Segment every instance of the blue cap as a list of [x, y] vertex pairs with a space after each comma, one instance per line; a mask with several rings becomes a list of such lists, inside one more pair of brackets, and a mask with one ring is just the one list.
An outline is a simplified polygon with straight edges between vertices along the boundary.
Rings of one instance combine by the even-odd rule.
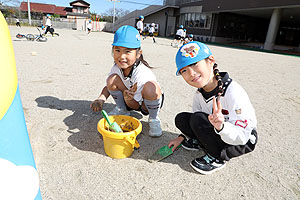
[[141, 15], [140, 17], [139, 15], [139, 19], [144, 19], [144, 16]]
[[140, 48], [141, 44], [140, 37], [140, 35], [137, 29], [131, 26], [127, 25], [120, 27], [115, 33], [114, 37], [113, 46], [119, 46], [129, 48]]
[[193, 34], [189, 34], [189, 36], [187, 37], [193, 38]]
[[179, 75], [179, 71], [183, 68], [187, 66], [207, 58], [212, 54], [209, 48], [204, 44], [196, 41], [192, 41], [182, 46], [178, 51], [176, 55], [176, 64], [177, 68], [176, 75]]
[[185, 27], [182, 25], [180, 25], [179, 28], [183, 29]]

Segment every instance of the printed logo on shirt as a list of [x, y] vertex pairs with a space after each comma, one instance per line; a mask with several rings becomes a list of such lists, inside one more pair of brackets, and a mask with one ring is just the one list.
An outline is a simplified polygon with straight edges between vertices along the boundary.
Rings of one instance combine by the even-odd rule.
[[229, 116], [224, 116], [224, 121], [227, 122], [229, 121]]
[[246, 128], [248, 124], [247, 121], [248, 120], [241, 121], [243, 120], [236, 120], [235, 125], [238, 126], [243, 127], [241, 128]]
[[223, 115], [228, 115], [229, 113], [229, 111], [224, 109], [221, 110], [223, 111], [221, 111]]
[[197, 44], [193, 43], [185, 45], [185, 47], [181, 49], [182, 55], [182, 56], [187, 57], [195, 58], [193, 57], [197, 56], [198, 52], [200, 48]]

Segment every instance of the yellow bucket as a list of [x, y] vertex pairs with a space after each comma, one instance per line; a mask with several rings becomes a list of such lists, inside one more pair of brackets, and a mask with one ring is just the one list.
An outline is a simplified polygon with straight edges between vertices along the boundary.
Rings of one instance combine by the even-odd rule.
[[104, 143], [104, 148], [105, 152], [109, 157], [114, 158], [124, 158], [128, 157], [133, 153], [134, 147], [139, 148], [140, 146], [137, 140], [136, 141], [136, 137], [142, 130], [142, 125], [140, 121], [134, 117], [122, 115], [113, 115], [108, 117], [112, 123], [117, 122], [123, 131], [123, 133], [117, 133], [109, 131], [108, 128], [109, 126], [106, 120], [103, 118], [98, 122], [97, 127], [98, 131], [102, 134]]

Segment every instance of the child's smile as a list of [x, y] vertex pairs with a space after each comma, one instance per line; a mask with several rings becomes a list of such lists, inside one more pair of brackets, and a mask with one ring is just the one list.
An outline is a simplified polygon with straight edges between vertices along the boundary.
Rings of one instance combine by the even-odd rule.
[[118, 67], [124, 71], [124, 75], [127, 70], [131, 71], [130, 70], [131, 66], [135, 63], [137, 58], [138, 58], [137, 51], [136, 49], [132, 49], [118, 46], [114, 46], [113, 51], [114, 62], [116, 63]]
[[197, 88], [203, 88], [209, 86], [213, 83], [213, 80], [211, 80], [211, 73], [212, 67], [209, 63], [204, 60], [202, 60], [196, 63], [185, 67], [180, 70], [180, 73], [185, 80], [188, 84]]

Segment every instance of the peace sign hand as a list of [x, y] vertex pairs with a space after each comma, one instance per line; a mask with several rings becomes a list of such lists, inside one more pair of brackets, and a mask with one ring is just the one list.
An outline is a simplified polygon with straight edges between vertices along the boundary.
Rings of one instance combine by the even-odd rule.
[[224, 115], [222, 113], [222, 106], [220, 100], [217, 101], [215, 97], [213, 97], [213, 113], [208, 116], [208, 118], [210, 122], [214, 127], [217, 131], [219, 131], [223, 128], [224, 122]]
[[128, 90], [124, 90], [123, 92], [124, 100], [127, 101], [133, 100], [135, 92], [137, 91], [137, 83], [136, 83]]

